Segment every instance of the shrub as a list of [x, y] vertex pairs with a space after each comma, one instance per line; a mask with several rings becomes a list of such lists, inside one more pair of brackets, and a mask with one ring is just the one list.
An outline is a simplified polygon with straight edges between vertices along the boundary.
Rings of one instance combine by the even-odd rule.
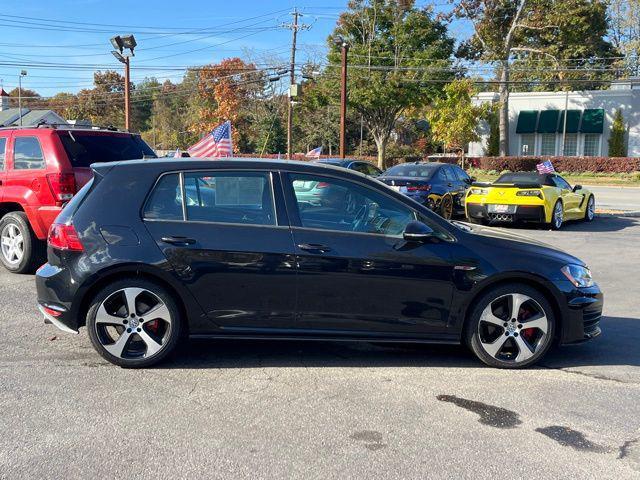
[[640, 172], [640, 158], [620, 157], [547, 157], [527, 156], [525, 157], [481, 157], [476, 159], [472, 159], [471, 165], [475, 168], [479, 168], [483, 170], [493, 170], [500, 171], [507, 170], [512, 172], [519, 171], [534, 171], [537, 164], [547, 160], [551, 161], [556, 171], [575, 173], [584, 172], [625, 173]]

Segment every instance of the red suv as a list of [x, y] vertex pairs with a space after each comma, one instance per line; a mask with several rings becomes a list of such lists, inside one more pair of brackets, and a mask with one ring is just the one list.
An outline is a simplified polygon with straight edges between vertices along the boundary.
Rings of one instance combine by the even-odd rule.
[[33, 271], [44, 257], [44, 244], [50, 226], [64, 205], [92, 176], [90, 165], [94, 163], [155, 157], [155, 153], [138, 135], [110, 129], [99, 129], [45, 126], [34, 127], [18, 127], [0, 128], [0, 262], [10, 271], [18, 273]]

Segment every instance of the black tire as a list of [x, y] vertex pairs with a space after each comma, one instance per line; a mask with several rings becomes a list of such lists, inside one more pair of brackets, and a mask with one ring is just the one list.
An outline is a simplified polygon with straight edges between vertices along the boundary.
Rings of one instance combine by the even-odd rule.
[[[595, 217], [595, 199], [593, 195], [590, 195], [587, 201], [587, 206], [586, 204], [585, 212], [584, 221], [589, 222], [593, 221]], [[590, 212], [590, 208], [591, 206], [592, 210]]]
[[554, 205], [552, 212], [552, 217], [551, 222], [548, 226], [553, 230], [559, 230], [561, 229], [563, 224], [564, 224], [564, 210], [563, 212], [561, 221], [558, 223], [555, 218], [555, 213], [556, 209], [560, 204], [560, 208], [564, 208], [561, 206], [563, 205], [561, 200], [557, 200], [555, 204]]
[[[513, 282], [493, 288], [476, 301], [465, 325], [463, 337], [469, 347], [482, 362], [491, 367], [516, 369], [529, 367], [544, 357], [552, 345], [555, 333], [556, 321], [552, 306], [545, 296], [541, 292], [530, 286]], [[515, 335], [511, 333], [511, 339], [508, 334], [505, 339], [501, 333], [507, 334], [507, 328], [503, 328], [503, 332], [498, 331], [499, 327], [495, 327], [496, 342], [502, 340], [504, 344], [498, 355], [493, 356], [486, 351], [482, 341], [482, 330], [488, 326], [493, 327], [492, 323], [481, 323], [481, 317], [486, 308], [495, 302], [500, 302], [511, 294], [526, 295], [532, 302], [526, 301], [521, 305], [526, 306], [523, 313], [526, 314], [528, 308], [535, 309], [540, 308], [546, 317], [547, 329], [546, 333], [537, 340], [532, 354], [528, 352], [532, 356], [521, 361], [517, 360], [518, 353], [515, 358], [508, 358], [509, 349], [520, 349], [517, 338], [520, 334], [520, 343], [525, 338], [522, 333], [526, 331], [527, 322], [519, 317], [515, 323], [505, 321], [503, 325], [514, 325]], [[541, 330], [532, 329], [534, 334], [542, 334]]]
[[21, 260], [17, 262], [9, 260], [5, 255], [4, 250], [0, 250], [0, 261], [7, 270], [14, 273], [33, 273], [38, 266], [43, 263], [45, 250], [44, 243], [37, 238], [31, 228], [27, 217], [24, 212], [19, 211], [7, 213], [0, 221], [0, 241], [3, 234], [7, 229], [13, 226], [17, 229], [22, 237], [22, 256]]
[[[91, 302], [87, 315], [86, 324], [92, 345], [103, 358], [116, 365], [127, 368], [145, 368], [159, 363], [174, 351], [181, 338], [182, 320], [180, 310], [175, 301], [165, 288], [153, 282], [142, 279], [133, 278], [116, 281], [100, 291]], [[171, 320], [167, 328], [166, 335], [162, 340], [160, 349], [150, 356], [133, 356], [125, 358], [123, 348], [123, 356], [115, 356], [106, 349], [104, 343], [104, 324], [99, 324], [96, 320], [101, 305], [107, 300], [111, 301], [116, 295], [125, 289], [141, 289], [151, 293], [162, 301], [170, 314]], [[134, 331], [129, 334], [131, 341], [125, 341], [125, 345], [133, 345], [134, 342], [145, 343], [140, 335]], [[138, 315], [141, 322], [137, 332], [144, 328], [145, 333], [150, 333], [142, 323], [144, 312]], [[130, 318], [128, 310], [122, 318], [123, 323], [127, 323]], [[122, 326], [120, 336], [127, 327]], [[134, 325], [132, 321], [128, 326]]]

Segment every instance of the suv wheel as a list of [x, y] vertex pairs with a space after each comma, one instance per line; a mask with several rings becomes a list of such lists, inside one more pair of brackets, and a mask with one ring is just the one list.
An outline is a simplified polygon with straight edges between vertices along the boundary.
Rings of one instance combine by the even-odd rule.
[[552, 307], [545, 297], [538, 291], [526, 285], [514, 283], [495, 288], [480, 298], [470, 316], [465, 332], [467, 343], [478, 358], [489, 366], [504, 368], [523, 368], [535, 363], [546, 354], [552, 344], [555, 328], [555, 320]]
[[113, 364], [123, 367], [138, 368], [150, 366], [159, 362], [172, 352], [180, 337], [181, 321], [179, 309], [169, 293], [162, 287], [146, 280], [133, 279], [114, 282], [102, 290], [92, 302], [87, 317], [87, 326], [90, 339], [94, 347], [101, 356]]
[[0, 222], [0, 260], [5, 268], [10, 271], [16, 273], [29, 273], [33, 271], [42, 257], [42, 244], [33, 233], [31, 229], [27, 218], [25, 212], [11, 212], [3, 216]]

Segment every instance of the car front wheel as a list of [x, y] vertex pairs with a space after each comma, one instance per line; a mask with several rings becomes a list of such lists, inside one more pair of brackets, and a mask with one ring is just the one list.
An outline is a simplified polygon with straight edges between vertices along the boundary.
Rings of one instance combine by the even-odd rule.
[[132, 368], [148, 367], [161, 361], [175, 348], [180, 337], [181, 321], [179, 309], [170, 294], [162, 287], [149, 281], [138, 279], [117, 281], [107, 286], [94, 299], [87, 314], [87, 326], [90, 339], [94, 347], [101, 356], [115, 365]]
[[527, 285], [514, 283], [493, 289], [480, 298], [472, 312], [465, 330], [466, 341], [477, 357], [487, 365], [500, 368], [522, 368], [532, 365], [542, 358], [551, 347], [555, 328], [555, 319], [552, 307], [545, 297], [537, 290]]

